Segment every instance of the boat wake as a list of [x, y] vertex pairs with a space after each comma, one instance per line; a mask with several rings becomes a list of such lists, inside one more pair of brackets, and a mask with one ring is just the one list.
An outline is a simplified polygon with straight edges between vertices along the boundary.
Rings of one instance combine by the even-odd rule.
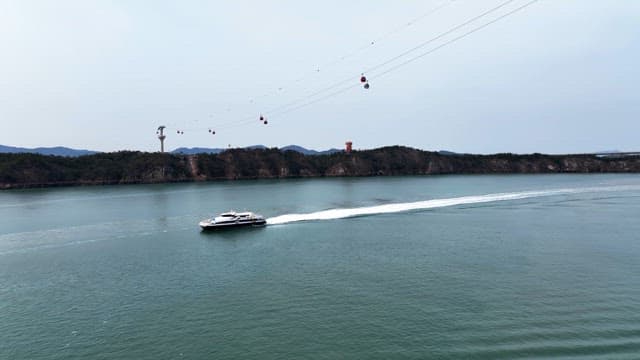
[[415, 210], [422, 210], [468, 204], [473, 204], [515, 200], [551, 196], [566, 195], [595, 192], [603, 192], [633, 190], [640, 190], [639, 186], [604, 186], [598, 187], [560, 189], [491, 194], [429, 200], [405, 203], [396, 203], [356, 208], [331, 209], [305, 214], [286, 214], [266, 219], [268, 225], [276, 225], [303, 221], [326, 220], [337, 219], [368, 215], [403, 212]]

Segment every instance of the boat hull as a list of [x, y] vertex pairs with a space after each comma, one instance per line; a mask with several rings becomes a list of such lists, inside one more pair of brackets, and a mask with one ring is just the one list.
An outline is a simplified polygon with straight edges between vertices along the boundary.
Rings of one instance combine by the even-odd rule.
[[233, 222], [221, 223], [206, 222], [204, 221], [199, 224], [202, 230], [209, 231], [217, 230], [230, 229], [244, 227], [261, 227], [266, 225], [266, 219], [258, 219], [260, 220], [244, 221], [237, 221]]

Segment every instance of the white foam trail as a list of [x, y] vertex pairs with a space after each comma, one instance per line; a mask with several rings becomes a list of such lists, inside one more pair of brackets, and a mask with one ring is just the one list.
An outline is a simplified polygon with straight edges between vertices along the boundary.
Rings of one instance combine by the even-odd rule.
[[267, 224], [272, 225], [303, 221], [322, 220], [338, 219], [358, 216], [402, 212], [414, 210], [420, 210], [460, 205], [524, 199], [531, 198], [548, 196], [576, 194], [580, 193], [609, 191], [638, 190], [640, 187], [636, 186], [610, 186], [608, 187], [595, 187], [533, 191], [467, 196], [453, 198], [437, 199], [406, 203], [398, 203], [356, 208], [332, 209], [304, 214], [287, 214], [274, 217], [267, 219]]

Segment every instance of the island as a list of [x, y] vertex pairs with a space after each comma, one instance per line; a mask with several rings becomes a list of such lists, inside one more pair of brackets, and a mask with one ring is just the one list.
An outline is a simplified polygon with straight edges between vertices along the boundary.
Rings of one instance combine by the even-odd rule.
[[460, 174], [518, 174], [551, 173], [640, 173], [640, 154], [603, 156], [595, 154], [550, 155], [536, 153], [523, 155], [507, 153], [487, 155], [465, 154], [426, 151], [402, 146], [389, 146], [376, 149], [316, 155], [306, 155], [296, 151], [275, 148], [245, 149], [230, 149], [217, 154], [193, 154], [189, 155], [132, 151], [123, 151], [71, 157], [25, 153], [0, 153], [0, 189], [8, 189], [59, 186], [121, 184], [140, 184], [199, 181], [254, 179], [373, 176]]

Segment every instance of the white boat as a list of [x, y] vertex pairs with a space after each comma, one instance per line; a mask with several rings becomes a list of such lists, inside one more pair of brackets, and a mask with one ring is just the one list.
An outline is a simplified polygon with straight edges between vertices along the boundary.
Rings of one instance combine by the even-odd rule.
[[262, 226], [266, 225], [266, 221], [264, 217], [258, 214], [251, 212], [240, 212], [230, 211], [221, 214], [211, 219], [202, 220], [199, 224], [203, 230], [210, 230], [248, 226]]

